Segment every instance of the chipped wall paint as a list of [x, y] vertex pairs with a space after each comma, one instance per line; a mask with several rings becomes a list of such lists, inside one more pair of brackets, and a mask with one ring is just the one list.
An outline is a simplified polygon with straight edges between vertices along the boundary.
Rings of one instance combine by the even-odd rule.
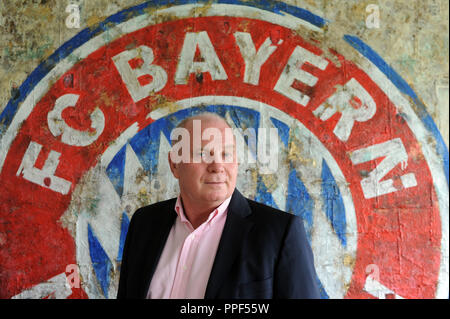
[[[432, 91], [441, 94], [430, 98], [445, 100], [445, 74], [439, 67], [439, 82], [423, 81], [419, 93], [400, 74], [417, 72], [417, 66], [431, 56], [435, 58], [430, 65], [448, 63], [448, 39], [439, 47], [420, 50], [397, 30], [383, 24], [405, 16], [411, 19], [422, 7], [415, 3], [384, 20], [385, 8], [397, 7], [397, 3], [381, 3], [381, 30], [366, 29], [364, 10], [369, 2], [348, 2], [339, 6], [330, 3], [226, 1], [200, 2], [178, 1], [179, 6], [167, 6], [165, 1], [146, 3], [117, 12], [137, 2], [78, 1], [86, 28], [65, 44], [76, 32], [64, 28], [65, 5], [58, 2], [53, 15], [47, 0], [21, 10], [22, 17], [51, 16], [61, 30], [49, 31], [27, 50], [13, 49], [15, 43], [27, 45], [26, 37], [17, 28], [27, 28], [25, 23], [17, 25], [8, 17], [1, 17], [1, 26], [9, 31], [2, 40], [2, 71], [9, 69], [11, 61], [46, 59], [25, 79], [17, 75], [13, 89], [4, 96], [9, 100], [0, 118], [2, 147], [0, 160], [1, 204], [0, 297], [113, 298], [116, 294], [123, 244], [129, 220], [137, 207], [175, 196], [178, 187], [166, 164], [170, 130], [185, 116], [205, 109], [222, 114], [235, 128], [277, 128], [280, 138], [277, 174], [264, 174], [259, 165], [240, 164], [238, 187], [246, 196], [303, 217], [314, 255], [322, 298], [448, 298], [448, 150], [422, 99]], [[449, 22], [435, 10], [442, 4], [429, 5], [411, 25], [418, 32], [429, 22], [436, 26]], [[399, 45], [415, 47], [413, 56], [406, 48], [404, 62], [387, 64], [384, 47], [393, 48]], [[189, 47], [190, 42], [199, 45], [203, 71], [200, 76], [191, 74], [189, 65], [195, 54]], [[72, 295], [61, 277], [72, 278], [67, 265], [78, 265], [81, 287], [70, 286]], [[250, 68], [245, 67], [255, 61], [261, 47], [268, 50], [264, 60]], [[338, 22], [351, 15], [362, 17], [353, 24]], [[246, 150], [258, 157], [258, 149], [248, 144]], [[9, 88], [2, 80], [2, 92]], [[366, 33], [373, 36], [373, 40], [365, 39]]]

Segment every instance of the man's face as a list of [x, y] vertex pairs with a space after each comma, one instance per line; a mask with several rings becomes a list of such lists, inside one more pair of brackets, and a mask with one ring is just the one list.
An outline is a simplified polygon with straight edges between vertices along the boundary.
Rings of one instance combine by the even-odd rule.
[[[181, 195], [184, 201], [190, 201], [196, 204], [212, 205], [219, 204], [232, 195], [235, 188], [238, 169], [238, 165], [236, 155], [235, 140], [231, 134], [231, 129], [223, 120], [212, 118], [200, 118], [189, 121], [185, 127], [189, 133], [190, 153], [190, 160], [178, 163], [174, 163], [169, 155], [170, 166], [173, 174], [179, 181]], [[221, 133], [214, 136], [209, 134], [210, 132]], [[201, 126], [201, 130], [197, 129]]]

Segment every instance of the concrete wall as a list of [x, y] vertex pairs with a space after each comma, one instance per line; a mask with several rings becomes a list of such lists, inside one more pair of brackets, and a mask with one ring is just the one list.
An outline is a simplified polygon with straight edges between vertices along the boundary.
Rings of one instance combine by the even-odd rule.
[[[0, 297], [111, 298], [115, 296], [123, 242], [129, 220], [137, 207], [177, 195], [177, 186], [164, 160], [169, 146], [167, 132], [182, 118], [203, 108], [222, 114], [237, 128], [277, 128], [277, 170], [265, 172], [261, 163], [241, 165], [238, 187], [245, 195], [303, 217], [313, 251], [323, 298], [421, 298], [448, 297], [448, 4], [444, 1], [287, 1], [288, 7], [276, 3], [242, 2], [250, 11], [228, 9], [231, 14], [241, 18], [237, 24], [232, 18], [196, 24], [196, 19], [182, 20], [185, 15], [208, 18], [215, 6], [210, 3], [190, 11], [180, 9], [158, 16], [153, 6], [134, 9], [98, 24], [120, 11], [138, 5], [143, 1], [84, 1], [16, 1], [0, 2], [0, 108], [1, 114], [0, 211]], [[198, 83], [176, 83], [175, 70], [183, 44], [186, 32], [207, 31], [230, 82], [219, 82], [206, 73]], [[155, 94], [145, 98], [129, 97], [140, 88], [127, 82], [112, 58], [127, 50], [132, 52], [137, 46], [132, 37], [149, 44], [156, 54], [147, 62], [160, 66], [169, 75], [164, 88], [154, 88]], [[324, 73], [306, 68], [319, 79], [308, 92], [311, 101], [302, 106], [278, 79], [291, 76], [285, 68], [297, 44], [322, 59], [314, 64]], [[257, 49], [268, 36], [276, 58], [263, 65], [257, 85], [245, 80], [245, 65], [233, 35], [237, 31], [250, 33]], [[341, 115], [346, 108], [339, 99], [351, 99], [353, 94], [368, 110], [351, 124], [342, 124], [349, 135], [335, 131], [341, 122], [336, 114], [327, 116], [330, 105]], [[165, 23], [162, 27], [131, 36], [124, 30], [122, 39], [113, 29], [115, 25], [143, 15], [156, 17], [156, 24]], [[91, 119], [69, 107], [60, 118], [55, 110], [58, 99], [67, 93], [79, 96], [60, 100], [62, 106], [80, 105], [91, 114], [97, 107], [100, 111]], [[70, 3], [80, 10], [79, 28], [66, 10]], [[206, 95], [234, 95], [235, 99], [188, 99]], [[87, 58], [74, 50], [84, 43], [88, 53], [99, 51]], [[53, 73], [63, 57], [73, 65]], [[97, 35], [107, 43], [97, 47], [89, 41]], [[74, 129], [64, 137], [61, 118]], [[264, 12], [276, 12], [272, 21], [255, 8]], [[136, 20], [128, 24], [139, 30], [140, 22]], [[351, 77], [359, 84], [349, 87]], [[383, 181], [391, 181], [391, 186], [382, 185]], [[369, 115], [372, 103], [376, 111]]]

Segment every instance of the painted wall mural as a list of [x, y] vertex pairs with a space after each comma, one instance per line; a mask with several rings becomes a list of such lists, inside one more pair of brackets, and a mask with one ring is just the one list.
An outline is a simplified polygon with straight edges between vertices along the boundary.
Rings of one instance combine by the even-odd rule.
[[[31, 73], [0, 115], [0, 298], [115, 298], [124, 242], [131, 217], [138, 207], [177, 196], [178, 189], [167, 162], [171, 131], [184, 117], [204, 111], [221, 114], [239, 133], [251, 128], [257, 134], [253, 140], [244, 134], [236, 134], [248, 159], [240, 162], [237, 188], [248, 197], [302, 217], [314, 255], [322, 298], [448, 298], [448, 150], [436, 126], [413, 89], [369, 46], [351, 32], [341, 38], [353, 54], [351, 59], [317, 37], [333, 24], [303, 8], [276, 1], [151, 1], [124, 10], [82, 31], [63, 45]], [[268, 129], [276, 129], [276, 152], [260, 142]]]

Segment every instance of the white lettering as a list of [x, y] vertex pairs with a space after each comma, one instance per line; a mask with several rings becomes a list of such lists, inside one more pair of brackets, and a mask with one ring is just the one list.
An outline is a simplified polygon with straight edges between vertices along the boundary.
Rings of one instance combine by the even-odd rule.
[[185, 314], [207, 314], [208, 318], [209, 317], [212, 315], [215, 306], [191, 305], [190, 304], [189, 302], [186, 306], [181, 306], [180, 311], [180, 313]]
[[69, 28], [80, 28], [80, 12], [79, 5], [77, 4], [68, 4], [65, 10], [66, 13], [70, 13], [67, 17], [65, 21], [66, 27]]
[[298, 103], [303, 106], [307, 105], [310, 99], [309, 96], [293, 88], [292, 85], [295, 80], [299, 81], [311, 87], [317, 84], [318, 78], [307, 72], [301, 69], [302, 65], [307, 62], [322, 70], [324, 70], [328, 64], [328, 61], [299, 46], [297, 46], [290, 57], [280, 77], [275, 86], [274, 90], [275, 90]]
[[379, 298], [380, 299], [388, 299], [385, 297], [391, 296], [392, 299], [404, 299], [404, 298], [398, 295], [393, 291], [382, 284], [377, 280], [370, 275], [366, 278], [365, 284], [363, 290], [375, 297]]
[[[137, 102], [149, 96], [153, 92], [157, 92], [163, 89], [167, 82], [167, 73], [163, 68], [157, 65], [153, 64], [154, 58], [153, 50], [145, 45], [138, 47], [138, 48], [122, 52], [113, 57], [112, 59], [134, 102]], [[141, 85], [138, 79], [146, 75], [150, 75], [152, 78], [151, 82], [145, 85]], [[132, 68], [129, 62], [132, 60], [139, 58], [143, 60], [142, 65]]]
[[205, 163], [213, 163], [213, 161], [217, 163], [223, 162], [221, 153], [222, 141], [222, 135], [220, 130], [211, 126], [210, 128], [206, 128], [203, 132], [202, 136], [202, 140], [209, 141], [203, 148], [203, 159]]
[[79, 95], [73, 94], [65, 94], [56, 100], [53, 110], [48, 113], [47, 118], [49, 128], [52, 134], [56, 137], [62, 134], [61, 141], [66, 144], [74, 146], [87, 146], [94, 142], [100, 135], [103, 131], [105, 126], [105, 118], [103, 112], [97, 107], [90, 116], [91, 122], [91, 127], [95, 130], [95, 134], [88, 131], [80, 131], [68, 126], [62, 117], [62, 113], [66, 108], [75, 106], [79, 98]]
[[[405, 148], [400, 138], [397, 138], [383, 143], [370, 146], [366, 148], [354, 151], [350, 153], [350, 158], [354, 165], [359, 164], [374, 160], [381, 157], [385, 157], [375, 169], [369, 173], [368, 177], [361, 179], [361, 185], [364, 195], [367, 199], [398, 191], [402, 188], [395, 188], [392, 179], [381, 181], [388, 173], [400, 163], [402, 163], [401, 168], [405, 170], [408, 157]], [[409, 173], [399, 177], [402, 183], [404, 188], [408, 188], [417, 186], [417, 182], [414, 173]]]
[[[234, 134], [236, 139], [236, 143], [237, 157], [238, 163], [242, 163], [255, 164], [257, 161], [257, 136], [255, 128], [246, 128], [244, 131], [241, 127], [234, 130]], [[248, 148], [246, 146], [246, 141], [245, 137], [247, 140]], [[245, 149], [247, 148], [247, 154], [245, 154]]]
[[324, 103], [317, 108], [313, 113], [316, 117], [320, 117], [321, 121], [325, 121], [332, 117], [336, 112], [340, 112], [342, 115], [335, 127], [333, 133], [342, 141], [347, 141], [351, 133], [355, 121], [360, 122], [366, 121], [372, 118], [376, 112], [376, 105], [370, 94], [361, 86], [359, 82], [352, 78], [345, 84], [343, 88], [334, 94]]
[[[277, 46], [273, 45], [270, 37], [267, 38], [257, 51], [253, 42], [252, 38], [250, 34], [245, 32], [235, 32], [234, 36], [239, 47], [240, 51], [245, 63], [244, 82], [249, 84], [258, 85], [260, 76], [260, 72], [261, 66], [265, 63], [272, 53], [276, 50]], [[278, 42], [278, 46], [284, 41], [280, 39]]]
[[278, 130], [275, 128], [269, 128], [269, 140], [267, 140], [266, 131], [265, 129], [259, 129], [257, 145], [258, 159], [258, 163], [262, 164], [259, 168], [260, 174], [273, 174], [277, 172], [278, 166], [278, 154], [279, 150], [278, 143], [279, 138], [278, 134]]
[[200, 163], [202, 162], [202, 158], [201, 154], [197, 151], [202, 149], [202, 143], [201, 138], [202, 140], [201, 125], [201, 120], [193, 120], [193, 135], [192, 139], [193, 151], [193, 162], [196, 163]]
[[29, 181], [62, 194], [65, 195], [70, 191], [71, 182], [56, 176], [54, 174], [59, 163], [59, 158], [61, 153], [52, 150], [46, 160], [42, 169], [35, 168], [35, 164], [43, 146], [35, 142], [31, 141], [25, 153], [20, 166], [16, 174], [17, 177], [22, 173], [24, 178]]
[[67, 280], [66, 285], [70, 287], [71, 288], [80, 288], [80, 282], [79, 269], [78, 265], [74, 264], [70, 264], [66, 266], [66, 273], [70, 273], [71, 274], [67, 275]]
[[177, 141], [172, 147], [170, 153], [170, 158], [173, 163], [190, 163], [190, 135], [188, 129], [182, 128], [176, 128], [171, 131], [170, 138], [172, 142]]
[[[176, 72], [175, 79], [175, 84], [187, 84], [190, 73], [200, 73], [209, 72], [213, 80], [226, 80], [228, 77], [216, 53], [209, 37], [206, 31], [194, 33], [188, 32], [185, 37]], [[202, 62], [194, 61], [197, 45], [203, 60]]]
[[366, 22], [366, 27], [370, 29], [375, 28], [380, 28], [380, 13], [379, 6], [375, 4], [368, 4], [366, 8], [366, 12], [371, 14], [367, 15]]

